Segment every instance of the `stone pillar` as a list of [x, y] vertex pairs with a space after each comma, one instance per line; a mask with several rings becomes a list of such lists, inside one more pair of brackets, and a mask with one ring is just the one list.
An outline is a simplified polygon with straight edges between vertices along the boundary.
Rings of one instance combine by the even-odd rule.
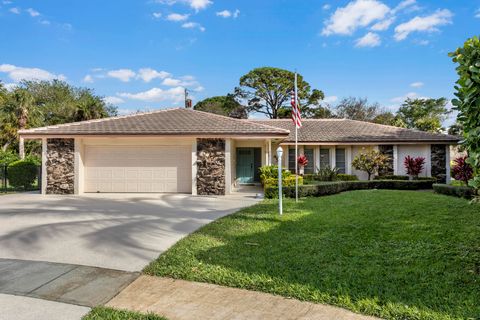
[[197, 195], [225, 195], [225, 139], [197, 139]]
[[447, 154], [446, 150], [447, 150], [446, 146], [442, 144], [443, 145], [431, 145], [431, 176], [437, 178], [439, 183], [445, 183], [447, 180]]
[[75, 144], [73, 139], [53, 138], [55, 139], [47, 139], [46, 164], [46, 194], [74, 194], [75, 174], [75, 167], [74, 163], [75, 155]]
[[390, 159], [387, 163], [387, 168], [379, 172], [379, 175], [383, 176], [386, 175], [393, 175], [395, 171], [395, 163], [394, 165], [395, 159], [395, 155], [394, 146], [392, 145], [379, 145], [378, 148], [380, 153], [388, 157]]

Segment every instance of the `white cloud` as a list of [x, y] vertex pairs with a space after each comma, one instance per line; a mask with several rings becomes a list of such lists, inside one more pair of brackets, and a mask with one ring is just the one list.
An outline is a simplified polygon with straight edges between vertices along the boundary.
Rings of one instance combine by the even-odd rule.
[[414, 82], [409, 85], [414, 88], [419, 88], [424, 86], [424, 83], [422, 82]]
[[392, 16], [392, 17], [386, 19], [379, 22], [378, 22], [371, 27], [371, 30], [376, 31], [384, 31], [388, 29], [395, 20], [395, 17]]
[[204, 32], [206, 30], [203, 26], [198, 23], [194, 22], [187, 22], [183, 24], [182, 23], [182, 28], [191, 29], [197, 28], [202, 32]]
[[160, 79], [164, 79], [170, 76], [170, 73], [163, 71], [159, 71], [149, 68], [143, 68], [138, 71], [138, 75], [137, 77], [148, 83], [154, 79], [158, 78]]
[[120, 69], [116, 70], [112, 70], [107, 72], [107, 76], [113, 78], [117, 79], [123, 82], [129, 82], [131, 79], [132, 78], [136, 76], [136, 73], [133, 71], [129, 69]]
[[15, 14], [19, 14], [21, 13], [20, 8], [16, 7], [9, 9], [10, 12]]
[[168, 5], [172, 5], [176, 3], [183, 3], [189, 6], [193, 9], [197, 11], [202, 10], [206, 8], [213, 3], [212, 1], [208, 0], [156, 0], [155, 2]]
[[108, 104], [112, 104], [116, 105], [117, 104], [121, 104], [125, 102], [124, 100], [118, 97], [112, 96], [108, 96], [104, 98], [103, 97], [104, 102]]
[[331, 5], [329, 4], [324, 4], [322, 7], [323, 10], [329, 10], [331, 7]]
[[323, 99], [323, 102], [327, 104], [331, 104], [337, 101], [338, 101], [338, 97], [336, 96], [328, 96]]
[[205, 90], [206, 89], [202, 86], [199, 86], [195, 88], [192, 90], [196, 92], [201, 92]]
[[479, 8], [476, 12], [475, 17], [476, 18], [480, 18], [480, 10]]
[[32, 8], [28, 8], [26, 11], [28, 12], [31, 17], [36, 17], [40, 15], [40, 13]]
[[232, 13], [228, 10], [222, 10], [224, 11], [216, 12], [216, 15], [224, 18], [228, 18], [232, 16]]
[[48, 20], [40, 20], [40, 24], [45, 25], [49, 25], [52, 23]]
[[430, 32], [428, 33], [439, 31], [438, 27], [444, 25], [451, 24], [453, 15], [447, 8], [442, 10], [438, 10], [434, 13], [430, 15], [421, 17], [417, 16], [407, 22], [401, 24], [396, 27], [394, 36], [396, 41], [401, 41], [406, 39], [411, 33], [416, 32]]
[[339, 8], [334, 12], [326, 22], [323, 30], [322, 31], [322, 35], [328, 36], [333, 34], [350, 35], [360, 27], [365, 27], [376, 21], [380, 21], [384, 19], [390, 11], [390, 8], [380, 1], [374, 0], [356, 0], [349, 3], [347, 6]]
[[405, 0], [401, 2], [392, 10], [392, 13], [396, 13], [402, 10], [409, 8], [414, 10], [418, 10], [419, 8], [416, 4], [416, 0]]
[[410, 92], [404, 95], [405, 96], [396, 97], [390, 100], [391, 102], [396, 103], [402, 103], [408, 99], [429, 99], [429, 97], [421, 96], [420, 96], [415, 92]]
[[23, 80], [54, 80], [52, 79], [66, 80], [65, 76], [61, 74], [54, 74], [42, 69], [38, 68], [31, 68], [19, 67], [14, 65], [8, 64], [0, 64], [0, 73], [7, 73], [10, 79], [16, 82]]
[[375, 33], [371, 32], [369, 32], [364, 36], [356, 40], [355, 45], [357, 47], [375, 47], [380, 45], [381, 44], [381, 40], [379, 35]]
[[239, 15], [240, 14], [240, 10], [236, 9], [234, 12], [228, 11], [230, 10], [225, 10], [217, 12], [216, 13], [217, 16], [225, 18], [229, 18], [232, 17], [236, 19]]
[[163, 80], [162, 85], [175, 87], [176, 86], [180, 86], [182, 83], [182, 81], [178, 79], [168, 78], [167, 78]]
[[83, 79], [82, 81], [86, 83], [93, 83], [94, 81], [93, 77], [89, 74], [87, 74]]
[[162, 17], [162, 13], [160, 12], [156, 12], [152, 13], [152, 16], [156, 19], [158, 19]]
[[118, 96], [129, 99], [142, 101], [149, 102], [157, 102], [172, 101], [178, 103], [184, 100], [184, 87], [176, 87], [165, 90], [156, 87], [149, 90], [141, 92], [135, 93], [119, 93]]
[[169, 21], [179, 22], [184, 21], [186, 21], [189, 17], [191, 15], [187, 14], [183, 14], [173, 13], [171, 14], [169, 14], [166, 19]]

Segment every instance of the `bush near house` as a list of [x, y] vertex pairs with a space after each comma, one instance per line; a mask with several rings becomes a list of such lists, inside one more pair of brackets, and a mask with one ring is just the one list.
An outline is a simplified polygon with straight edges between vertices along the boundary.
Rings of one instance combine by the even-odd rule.
[[[271, 179], [278, 179], [278, 166], [276, 165], [270, 165], [266, 166], [263, 166], [259, 168], [260, 174], [260, 178], [262, 185], [264, 185], [266, 180]], [[284, 179], [289, 177], [293, 174], [288, 170], [282, 169], [282, 178]]]
[[338, 174], [336, 169], [332, 169], [336, 172], [333, 174], [328, 174], [324, 173], [326, 172], [325, 168], [323, 172], [323, 174], [311, 174], [307, 174], [303, 175], [304, 181], [305, 183], [316, 181], [357, 181], [358, 179], [359, 178], [355, 175], [345, 174]]
[[458, 197], [462, 198], [471, 199], [476, 195], [475, 189], [471, 187], [465, 186], [461, 186], [442, 184], [433, 184], [433, 189], [435, 193], [441, 194]]
[[465, 157], [459, 157], [457, 158], [453, 161], [452, 174], [455, 180], [461, 181], [466, 185], [468, 185], [468, 181], [472, 179], [473, 177], [473, 169], [469, 163], [467, 162], [468, 156], [463, 156]]
[[358, 155], [354, 158], [352, 162], [352, 166], [357, 170], [363, 171], [368, 174], [368, 180], [371, 180], [371, 176], [382, 170], [387, 168], [388, 166], [389, 157], [375, 150], [370, 150], [372, 151], [363, 152]]
[[13, 162], [20, 160], [19, 155], [10, 151], [4, 151], [0, 149], [0, 166], [4, 165], [8, 165]]
[[[434, 179], [423, 179], [421, 180], [414, 180], [410, 181], [400, 180], [382, 180], [360, 181], [349, 181], [335, 182], [312, 185], [307, 185], [299, 186], [299, 197], [318, 197], [340, 193], [346, 191], [358, 190], [375, 189], [407, 190], [413, 190], [432, 189], [432, 185], [437, 181]], [[278, 188], [276, 187], [270, 187], [265, 189], [265, 198], [269, 199], [278, 197]], [[285, 187], [283, 190], [283, 195], [288, 198], [295, 198], [295, 187]]]
[[[296, 181], [296, 175], [292, 175], [284, 178], [282, 176], [282, 186], [285, 187], [295, 187]], [[278, 183], [278, 177], [276, 178], [269, 178], [264, 181], [264, 187], [265, 189], [273, 187], [277, 187]], [[304, 184], [303, 183], [303, 177], [299, 176], [298, 178], [298, 182], [299, 186]]]
[[356, 175], [346, 174], [337, 174], [337, 181], [357, 181], [359, 180], [357, 176]]
[[36, 163], [31, 160], [19, 160], [10, 164], [7, 169], [8, 179], [10, 185], [16, 188], [22, 187], [26, 190], [30, 188], [34, 183], [37, 177], [38, 171], [38, 167]]

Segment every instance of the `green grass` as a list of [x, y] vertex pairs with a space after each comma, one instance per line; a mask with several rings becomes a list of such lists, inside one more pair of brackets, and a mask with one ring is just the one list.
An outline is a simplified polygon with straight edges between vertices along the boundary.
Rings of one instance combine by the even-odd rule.
[[260, 291], [321, 303], [336, 305], [358, 312], [390, 319], [478, 319], [480, 315], [480, 206], [470, 204], [465, 200], [424, 192], [380, 190], [364, 190], [344, 193], [327, 197], [302, 199], [297, 207], [292, 200], [285, 200], [285, 214], [280, 218], [277, 213], [277, 202], [269, 200], [212, 223], [180, 241], [145, 269], [147, 274], [211, 283]]
[[82, 320], [167, 320], [166, 318], [162, 317], [152, 314], [142, 314], [140, 313], [114, 309], [105, 307], [97, 307], [92, 309], [90, 313], [83, 317]]

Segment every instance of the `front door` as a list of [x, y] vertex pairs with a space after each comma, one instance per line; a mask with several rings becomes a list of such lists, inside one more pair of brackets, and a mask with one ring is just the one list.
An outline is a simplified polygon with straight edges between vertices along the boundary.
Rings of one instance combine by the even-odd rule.
[[255, 160], [254, 153], [254, 148], [237, 148], [237, 155], [236, 153], [237, 165], [236, 176], [239, 183], [254, 183], [254, 173], [255, 173], [254, 169], [255, 165], [254, 164]]

